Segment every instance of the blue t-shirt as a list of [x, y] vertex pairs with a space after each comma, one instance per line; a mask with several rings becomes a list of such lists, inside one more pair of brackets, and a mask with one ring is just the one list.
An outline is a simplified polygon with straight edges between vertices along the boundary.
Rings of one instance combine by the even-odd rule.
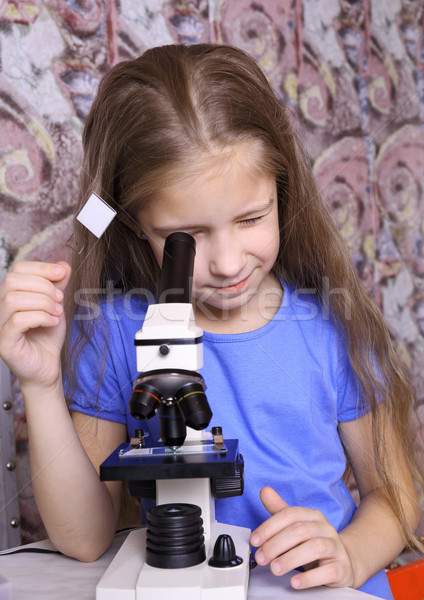
[[[320, 510], [337, 531], [342, 530], [352, 519], [356, 506], [342, 478], [346, 465], [345, 458], [337, 427], [339, 422], [352, 420], [363, 414], [364, 402], [359, 383], [350, 365], [343, 340], [314, 297], [299, 294], [285, 284], [283, 301], [275, 317], [263, 327], [252, 332], [236, 334], [220, 334], [204, 333], [204, 366], [201, 372], [207, 386], [206, 394], [213, 413], [210, 427], [220, 425], [226, 438], [237, 438], [244, 461], [244, 491], [243, 496], [216, 500], [216, 517], [218, 521], [254, 529], [270, 516], [259, 499], [259, 490], [266, 485], [273, 487], [289, 505], [310, 507]], [[133, 343], [135, 332], [141, 328], [147, 306], [146, 302], [129, 295], [116, 295], [112, 301], [103, 303], [102, 310], [106, 329], [97, 326], [78, 363], [78, 387], [73, 397], [71, 409], [102, 418], [126, 424], [131, 438], [134, 430], [140, 428], [140, 422], [129, 414], [128, 405], [134, 380], [137, 375], [135, 349]], [[361, 590], [385, 599], [393, 599], [386, 575], [382, 571], [363, 585]], [[160, 437], [157, 416], [142, 424], [155, 441]], [[105, 360], [103, 378], [99, 386], [103, 355]]]

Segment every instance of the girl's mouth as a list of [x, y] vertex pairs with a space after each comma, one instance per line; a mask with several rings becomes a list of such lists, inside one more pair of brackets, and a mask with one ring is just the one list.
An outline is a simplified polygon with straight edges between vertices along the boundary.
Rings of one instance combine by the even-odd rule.
[[235, 293], [239, 292], [243, 289], [247, 282], [250, 276], [247, 276], [246, 278], [236, 283], [223, 287], [216, 287], [215, 289], [220, 292], [223, 293]]

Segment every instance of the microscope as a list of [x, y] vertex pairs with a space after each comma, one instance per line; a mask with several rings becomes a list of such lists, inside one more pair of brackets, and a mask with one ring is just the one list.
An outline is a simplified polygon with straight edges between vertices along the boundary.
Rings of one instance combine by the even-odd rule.
[[195, 253], [195, 239], [182, 231], [167, 236], [164, 249], [158, 303], [149, 305], [142, 328], [135, 335], [138, 377], [135, 381], [129, 404], [130, 413], [142, 423], [157, 415], [159, 422], [160, 440], [152, 442], [141, 427], [129, 443], [120, 445], [100, 466], [100, 479], [126, 481], [130, 495], [157, 502], [147, 513], [147, 525], [130, 533], [98, 584], [96, 590], [96, 600], [239, 600], [247, 599], [250, 552], [250, 529], [217, 522], [215, 518], [215, 499], [240, 495], [243, 491], [243, 460], [238, 448], [238, 440], [224, 438], [221, 426], [207, 431], [212, 415], [205, 392], [206, 385], [199, 371], [203, 365], [203, 331], [195, 325], [193, 309], [190, 301]]

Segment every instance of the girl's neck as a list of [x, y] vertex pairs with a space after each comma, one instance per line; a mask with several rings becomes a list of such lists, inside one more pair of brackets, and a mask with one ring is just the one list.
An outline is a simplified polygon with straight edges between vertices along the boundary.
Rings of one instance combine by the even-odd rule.
[[198, 301], [194, 300], [194, 308], [196, 324], [205, 331], [218, 334], [232, 334], [250, 332], [265, 326], [268, 322], [272, 320], [280, 308], [284, 293], [280, 281], [274, 274], [270, 273], [263, 282], [258, 292], [239, 308], [230, 311], [216, 308]]

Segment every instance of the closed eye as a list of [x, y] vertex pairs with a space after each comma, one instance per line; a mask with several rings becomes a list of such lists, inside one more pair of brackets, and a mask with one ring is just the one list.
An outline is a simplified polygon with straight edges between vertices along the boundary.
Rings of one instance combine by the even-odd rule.
[[264, 218], [264, 215], [260, 215], [262, 216], [252, 217], [254, 218], [245, 219], [239, 222], [244, 226], [250, 226], [255, 224]]

